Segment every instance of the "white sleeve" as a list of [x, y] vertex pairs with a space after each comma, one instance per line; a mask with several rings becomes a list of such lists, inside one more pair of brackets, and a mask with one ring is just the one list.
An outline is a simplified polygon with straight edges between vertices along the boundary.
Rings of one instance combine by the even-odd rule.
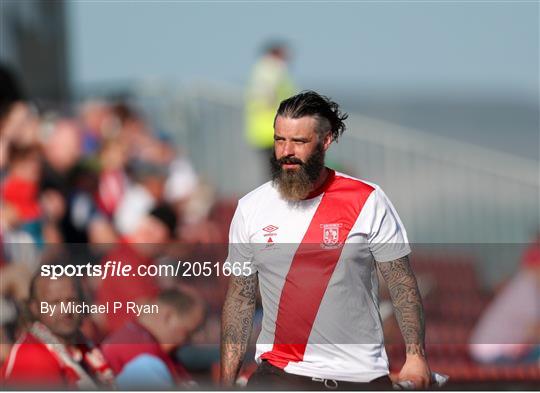
[[368, 234], [368, 239], [371, 252], [377, 262], [386, 262], [395, 260], [409, 254], [411, 252], [406, 231], [395, 209], [390, 201], [383, 191], [377, 187], [371, 196], [373, 205], [373, 213], [370, 224], [370, 230]]
[[[242, 275], [250, 275], [256, 273], [256, 269], [253, 263], [253, 251], [250, 242], [248, 223], [246, 221], [240, 203], [239, 203], [232, 220], [229, 233], [229, 244], [227, 261], [231, 263], [231, 264], [238, 263], [242, 266]], [[239, 271], [236, 269], [232, 269], [234, 275]]]

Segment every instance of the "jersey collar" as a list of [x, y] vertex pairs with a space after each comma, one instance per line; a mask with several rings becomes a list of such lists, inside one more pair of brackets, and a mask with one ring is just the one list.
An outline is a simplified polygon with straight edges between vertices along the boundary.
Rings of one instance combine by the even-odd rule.
[[328, 174], [326, 179], [324, 183], [316, 189], [311, 192], [304, 200], [306, 200], [314, 198], [325, 192], [333, 182], [333, 181], [335, 177], [335, 171], [331, 169], [326, 167]]

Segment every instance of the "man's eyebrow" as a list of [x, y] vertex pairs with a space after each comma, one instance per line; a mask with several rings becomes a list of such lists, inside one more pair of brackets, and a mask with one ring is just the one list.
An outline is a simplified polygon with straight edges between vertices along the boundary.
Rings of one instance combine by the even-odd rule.
[[[293, 141], [307, 142], [310, 141], [310, 138], [306, 137], [302, 137], [298, 136], [300, 137], [291, 137], [290, 139]], [[283, 136], [278, 134], [274, 134], [274, 139], [287, 139]]]

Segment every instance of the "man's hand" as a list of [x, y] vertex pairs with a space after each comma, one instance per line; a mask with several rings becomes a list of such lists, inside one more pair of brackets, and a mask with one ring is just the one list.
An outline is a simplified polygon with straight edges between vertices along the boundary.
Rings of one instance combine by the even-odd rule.
[[396, 382], [400, 382], [409, 381], [414, 384], [413, 389], [426, 389], [429, 387], [431, 378], [431, 373], [427, 362], [424, 356], [420, 355], [407, 355], [406, 361], [399, 374]]

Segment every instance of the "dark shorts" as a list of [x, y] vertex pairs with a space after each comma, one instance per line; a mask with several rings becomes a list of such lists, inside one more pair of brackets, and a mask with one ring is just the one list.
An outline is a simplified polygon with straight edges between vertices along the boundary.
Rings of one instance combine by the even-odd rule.
[[281, 369], [272, 365], [266, 361], [262, 362], [248, 381], [247, 388], [251, 390], [352, 390], [392, 390], [392, 382], [388, 376], [383, 376], [367, 383], [349, 382], [318, 378], [314, 378], [287, 373]]

